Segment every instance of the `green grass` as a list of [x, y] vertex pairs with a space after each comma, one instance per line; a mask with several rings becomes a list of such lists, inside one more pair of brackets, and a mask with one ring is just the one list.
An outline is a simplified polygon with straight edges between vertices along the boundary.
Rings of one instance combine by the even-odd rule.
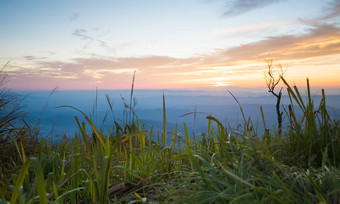
[[[286, 85], [291, 103], [285, 110], [288, 122], [282, 134], [272, 131], [267, 131], [262, 135], [257, 135], [252, 121], [245, 116], [240, 105], [244, 121], [241, 131], [234, 131], [211, 115], [207, 116], [207, 129], [202, 140], [191, 138], [185, 123], [183, 125], [184, 133], [178, 134], [177, 129], [169, 130], [166, 125], [166, 97], [163, 95], [163, 133], [157, 133], [142, 129], [137, 116], [132, 112], [128, 118], [128, 111], [132, 111], [132, 104], [126, 106], [126, 120], [121, 124], [115, 122], [110, 131], [96, 127], [89, 116], [74, 107], [70, 107], [81, 113], [86, 122], [80, 123], [79, 118], [74, 118], [80, 130], [70, 138], [66, 138], [57, 144], [52, 144], [43, 139], [36, 151], [27, 156], [25, 143], [20, 140], [12, 139], [15, 143], [15, 150], [19, 158], [11, 161], [11, 168], [1, 169], [0, 203], [15, 203], [135, 203], [246, 203], [340, 203], [340, 130], [339, 121], [332, 120], [327, 112], [325, 94], [322, 89], [323, 98], [320, 104], [314, 104], [310, 92], [309, 81], [307, 81], [307, 101], [303, 99], [297, 87], [292, 87], [283, 79]], [[302, 111], [303, 115], [300, 119], [296, 117], [296, 111]], [[171, 144], [166, 144], [167, 138], [171, 138]], [[155, 135], [156, 141], [151, 140]], [[300, 110], [293, 109], [298, 106]], [[110, 101], [107, 97], [111, 109]], [[87, 132], [88, 127], [91, 131]]]

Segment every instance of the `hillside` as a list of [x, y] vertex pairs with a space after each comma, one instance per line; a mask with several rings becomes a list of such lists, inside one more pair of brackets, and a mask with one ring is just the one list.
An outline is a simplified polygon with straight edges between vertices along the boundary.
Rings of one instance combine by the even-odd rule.
[[[137, 111], [141, 119], [129, 117], [134, 115], [129, 106], [125, 107], [125, 119], [108, 121], [103, 125], [94, 121], [96, 117], [101, 118], [104, 113], [96, 108], [91, 117], [76, 107], [64, 106], [54, 109], [45, 109], [40, 118], [41, 126], [52, 120], [54, 111], [60, 111], [56, 127], [76, 122], [78, 130], [69, 128], [66, 135], [57, 141], [47, 137], [41, 138], [41, 133], [27, 122], [22, 126], [16, 126], [13, 122], [20, 117], [21, 112], [13, 111], [19, 116], [10, 121], [10, 117], [5, 117], [13, 98], [7, 98], [9, 103], [2, 103], [1, 150], [1, 177], [0, 196], [2, 203], [6, 201], [24, 203], [40, 202], [71, 203], [221, 203], [229, 202], [250, 203], [315, 203], [319, 202], [338, 203], [340, 198], [340, 131], [339, 120], [333, 120], [328, 112], [329, 108], [324, 95], [317, 102], [313, 100], [311, 95], [307, 95], [306, 100], [302, 99], [298, 90], [287, 85], [288, 95], [293, 99], [293, 104], [288, 104], [282, 134], [278, 134], [274, 120], [276, 119], [273, 104], [262, 104], [265, 118], [242, 116], [242, 112], [251, 115], [259, 108], [259, 104], [225, 105], [214, 105], [225, 101], [211, 100], [213, 105], [197, 104], [198, 110], [204, 112], [210, 111], [208, 115], [201, 115], [194, 120], [194, 113], [188, 114], [176, 125], [179, 116], [194, 111], [190, 105], [193, 101], [202, 102], [199, 100], [185, 101], [190, 104], [182, 104], [181, 108], [172, 106], [171, 96], [162, 98], [163, 108], [149, 107]], [[235, 123], [234, 115], [238, 113], [238, 118]], [[34, 114], [38, 109], [30, 108]], [[52, 105], [60, 102], [51, 100]], [[1, 95], [4, 102], [7, 95]]]

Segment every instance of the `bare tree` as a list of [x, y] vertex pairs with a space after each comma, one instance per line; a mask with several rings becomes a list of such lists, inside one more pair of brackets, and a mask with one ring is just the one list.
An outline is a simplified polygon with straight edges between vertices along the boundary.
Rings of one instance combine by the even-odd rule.
[[274, 74], [273, 71], [273, 67], [272, 60], [269, 60], [268, 62], [267, 60], [268, 70], [265, 74], [265, 78], [268, 89], [268, 93], [269, 92], [276, 97], [276, 107], [278, 126], [278, 132], [280, 136], [282, 132], [282, 118], [283, 112], [281, 112], [280, 107], [281, 102], [282, 92], [283, 87], [282, 86], [279, 92], [275, 92], [275, 89], [281, 80], [281, 77], [284, 77], [286, 73], [286, 69], [284, 70], [281, 64], [277, 73], [278, 74]]

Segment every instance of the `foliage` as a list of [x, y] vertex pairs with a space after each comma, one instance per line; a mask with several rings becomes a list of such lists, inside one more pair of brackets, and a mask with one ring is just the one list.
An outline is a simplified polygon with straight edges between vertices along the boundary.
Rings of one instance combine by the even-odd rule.
[[[286, 112], [289, 122], [283, 133], [270, 135], [268, 131], [261, 136], [256, 133], [251, 120], [246, 118], [241, 107], [244, 123], [242, 132], [234, 131], [211, 115], [207, 116], [207, 131], [200, 140], [190, 137], [188, 127], [183, 123], [184, 133], [178, 133], [176, 128], [169, 133], [166, 124], [165, 96], [163, 96], [163, 133], [154, 133], [152, 128], [148, 131], [142, 130], [138, 117], [134, 116], [133, 120], [127, 117], [125, 122], [116, 121], [109, 130], [96, 127], [90, 117], [76, 107], [70, 107], [82, 114], [86, 122], [82, 122], [76, 117], [74, 118], [80, 130], [70, 138], [66, 138], [58, 144], [52, 144], [42, 140], [36, 153], [27, 158], [25, 144], [18, 142], [16, 150], [22, 159], [14, 163], [12, 169], [1, 172], [0, 198], [4, 201], [24, 203], [126, 203], [227, 203], [340, 203], [340, 171], [339, 167], [340, 133], [339, 121], [334, 121], [328, 116], [324, 91], [321, 103], [315, 107], [310, 94], [309, 82], [307, 80], [307, 101], [303, 99], [297, 87], [291, 87], [282, 77], [282, 81], [286, 84], [291, 103]], [[297, 118], [294, 108], [296, 104], [303, 112], [302, 118]], [[171, 137], [171, 144], [166, 143], [167, 137]], [[129, 111], [133, 109], [131, 104], [126, 106]], [[113, 105], [109, 103], [111, 110]]]
[[[0, 166], [5, 169], [11, 168], [13, 161], [15, 164], [19, 160], [23, 160], [24, 155], [22, 154], [25, 152], [30, 154], [34, 152], [35, 146], [37, 143], [37, 130], [33, 126], [29, 126], [25, 120], [25, 112], [23, 111], [24, 107], [21, 102], [21, 100], [18, 95], [6, 88], [6, 81], [7, 75], [3, 68], [0, 72], [0, 153]], [[20, 153], [17, 153], [16, 149], [19, 148], [18, 144], [22, 144], [23, 149], [20, 149]]]

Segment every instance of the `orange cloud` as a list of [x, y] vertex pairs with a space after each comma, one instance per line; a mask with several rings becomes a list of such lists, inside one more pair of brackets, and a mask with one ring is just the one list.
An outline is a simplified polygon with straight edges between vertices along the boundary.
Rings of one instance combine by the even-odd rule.
[[34, 56], [30, 57], [29, 64], [20, 65], [15, 63], [8, 67], [9, 74], [15, 78], [11, 84], [12, 88], [25, 88], [38, 89], [44, 87], [50, 90], [52, 86], [58, 86], [62, 89], [92, 89], [97, 86], [104, 89], [113, 89], [130, 88], [133, 71], [137, 70], [136, 88], [190, 88], [220, 86], [245, 86], [252, 87], [265, 85], [263, 74], [267, 68], [265, 60], [270, 59], [277, 63], [288, 64], [287, 78], [298, 84], [305, 84], [305, 78], [310, 77], [316, 86], [340, 86], [340, 82], [336, 76], [340, 76], [339, 62], [340, 56], [340, 28], [329, 25], [321, 25], [310, 29], [307, 34], [298, 36], [290, 35], [271, 37], [261, 41], [223, 50], [218, 50], [214, 53], [209, 55], [202, 55], [190, 58], [175, 58], [163, 56], [155, 56], [120, 58], [105, 57], [77, 58], [67, 61], [43, 61], [35, 60]]

